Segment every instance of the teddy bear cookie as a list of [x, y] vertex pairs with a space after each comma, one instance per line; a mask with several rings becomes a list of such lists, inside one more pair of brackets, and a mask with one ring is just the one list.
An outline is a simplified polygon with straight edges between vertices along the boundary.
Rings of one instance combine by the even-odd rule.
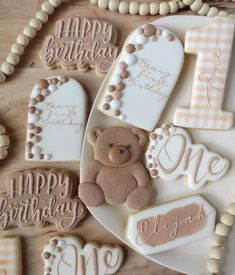
[[107, 275], [116, 273], [119, 269], [121, 267], [124, 256], [121, 246], [114, 244], [116, 245], [99, 244], [95, 242], [89, 242], [84, 245], [81, 239], [75, 236], [67, 236], [61, 237], [57, 236], [53, 236], [50, 240], [48, 244], [43, 248], [42, 256], [44, 263], [44, 275], [69, 275], [67, 274], [76, 275]]
[[22, 270], [21, 249], [21, 243], [20, 238], [16, 237], [7, 237], [3, 238], [0, 238], [0, 274], [3, 275], [22, 275]]
[[8, 151], [7, 150], [10, 143], [10, 139], [9, 138], [6, 134], [6, 130], [4, 126], [0, 125], [0, 160], [2, 160], [6, 158], [8, 154]]
[[95, 68], [98, 75], [105, 75], [109, 70], [118, 53], [118, 47], [115, 45], [117, 41], [117, 29], [111, 24], [102, 20], [98, 19], [83, 18], [77, 17], [73, 17], [71, 18], [65, 18], [56, 22], [55, 33], [52, 35], [47, 36], [42, 49], [40, 53], [40, 57], [44, 66], [49, 69], [60, 67], [68, 69], [73, 69], [77, 68], [82, 71], [86, 71], [90, 68]]
[[136, 249], [145, 255], [156, 253], [171, 249], [210, 236], [213, 232], [215, 224], [216, 211], [203, 197], [196, 195], [157, 206], [131, 214], [128, 219], [126, 233], [127, 238]]
[[184, 52], [183, 47], [179, 39], [170, 31], [157, 25], [157, 21], [141, 27], [133, 32], [128, 38], [118, 59], [113, 69], [109, 74], [109, 78], [106, 85], [101, 88], [103, 94], [98, 105], [98, 109], [102, 112], [107, 115], [148, 131], [152, 131], [156, 125], [163, 111], [179, 77], [183, 65], [184, 57]]
[[134, 209], [140, 209], [149, 205], [151, 200], [153, 191], [151, 186], [148, 181], [148, 173], [139, 161], [142, 146], [146, 145], [146, 135], [141, 129], [131, 129], [120, 127], [113, 127], [105, 129], [94, 127], [89, 130], [88, 135], [88, 141], [92, 144], [94, 151], [94, 159], [90, 161], [84, 171], [82, 180], [79, 186], [79, 196], [86, 205], [92, 207], [100, 206], [106, 202], [109, 204], [116, 205], [126, 203], [129, 208]]
[[86, 214], [86, 208], [77, 195], [78, 181], [76, 177], [69, 172], [64, 170], [52, 169], [45, 169], [40, 168], [36, 169], [30, 169], [13, 173], [10, 176], [8, 184], [7, 194], [1, 195], [0, 198], [0, 230], [6, 230], [17, 225], [20, 227], [34, 225], [41, 228], [49, 224], [55, 224], [58, 230], [68, 231], [76, 227]]
[[63, 76], [64, 77], [50, 77], [46, 79], [41, 79], [34, 87], [31, 94], [28, 110], [28, 118], [26, 144], [25, 155], [25, 159], [29, 161], [80, 161], [81, 150], [87, 115], [87, 97], [83, 88], [79, 82], [71, 78]]
[[161, 127], [154, 130], [149, 136], [150, 142], [146, 152], [147, 168], [149, 171], [152, 178], [160, 177], [166, 181], [174, 181], [182, 175], [188, 175], [188, 186], [194, 190], [202, 188], [206, 183], [208, 181], [216, 181], [222, 178], [228, 171], [230, 167], [230, 161], [215, 153], [210, 151], [202, 144], [192, 144], [191, 137], [185, 129], [168, 124], [166, 124]]

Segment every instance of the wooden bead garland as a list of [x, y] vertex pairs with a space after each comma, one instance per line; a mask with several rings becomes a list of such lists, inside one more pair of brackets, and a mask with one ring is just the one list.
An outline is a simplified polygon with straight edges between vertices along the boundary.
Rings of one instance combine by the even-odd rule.
[[49, 15], [53, 14], [54, 10], [59, 7], [62, 3], [62, 1], [60, 0], [46, 0], [42, 5], [40, 10], [36, 13], [35, 17], [30, 20], [28, 25], [24, 27], [23, 32], [17, 36], [16, 43], [14, 43], [11, 47], [11, 51], [8, 55], [5, 62], [0, 66], [0, 83], [2, 83], [6, 80], [6, 76], [9, 76], [13, 74], [15, 69], [14, 66], [15, 66], [20, 62], [20, 58], [21, 56], [24, 52], [24, 48], [28, 46], [30, 40], [34, 38], [37, 32], [37, 31], [41, 30], [43, 24], [47, 22], [49, 17]]
[[5, 126], [4, 128], [1, 124], [0, 126], [0, 160], [2, 160], [6, 158], [8, 154], [8, 151], [7, 150], [10, 143], [9, 137], [6, 134]]

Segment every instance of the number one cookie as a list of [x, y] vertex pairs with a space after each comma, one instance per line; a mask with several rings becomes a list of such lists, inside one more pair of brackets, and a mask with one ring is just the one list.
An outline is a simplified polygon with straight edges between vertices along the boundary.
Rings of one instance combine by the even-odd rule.
[[190, 30], [186, 33], [185, 44], [185, 53], [197, 54], [197, 58], [192, 90], [191, 104], [190, 108], [177, 108], [174, 119], [174, 125], [192, 128], [221, 129], [230, 129], [233, 124], [233, 114], [222, 110], [223, 99], [226, 85], [226, 80], [231, 56], [234, 32], [234, 20], [228, 18], [216, 17], [210, 24], [205, 27], [198, 29]]

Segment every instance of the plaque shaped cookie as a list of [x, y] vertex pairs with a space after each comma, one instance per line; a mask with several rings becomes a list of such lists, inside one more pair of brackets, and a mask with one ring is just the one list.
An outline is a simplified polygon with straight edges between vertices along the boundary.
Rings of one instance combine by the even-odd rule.
[[187, 131], [181, 128], [166, 124], [161, 127], [154, 130], [154, 132], [150, 133], [150, 142], [146, 152], [147, 166], [151, 176], [153, 178], [159, 177], [167, 181], [174, 181], [182, 175], [188, 175], [188, 184], [190, 188], [195, 190], [203, 187], [207, 181], [216, 181], [223, 177], [227, 172], [230, 166], [230, 161], [213, 152], [210, 152], [204, 145], [198, 144], [192, 144], [191, 139]]
[[115, 44], [117, 40], [117, 29], [111, 24], [99, 19], [92, 19], [86, 18], [75, 17], [69, 18], [62, 19], [56, 22], [55, 33], [52, 35], [47, 36], [42, 49], [40, 53], [40, 57], [44, 66], [50, 69], [57, 67], [62, 67], [68, 69], [73, 69], [77, 68], [82, 71], [85, 71], [90, 68], [95, 68], [97, 74], [102, 75], [106, 74], [109, 70], [118, 53], [118, 48]]
[[30, 169], [11, 174], [9, 179], [7, 193], [3, 195], [0, 195], [0, 230], [6, 230], [12, 227], [17, 226], [22, 227], [34, 225], [41, 228], [49, 224], [55, 224], [58, 230], [68, 231], [76, 227], [86, 214], [86, 208], [77, 195], [78, 181], [76, 177], [67, 171], [54, 169]]
[[22, 274], [22, 270], [21, 249], [21, 245], [20, 238], [16, 237], [8, 237], [4, 238], [1, 238], [0, 241], [0, 274], [3, 275], [20, 275]]
[[205, 199], [198, 195], [197, 195], [164, 204], [131, 214], [128, 219], [126, 232], [126, 236], [133, 246], [143, 254], [152, 254], [171, 249], [185, 244], [194, 241], [210, 236], [213, 232], [215, 224], [216, 211]]
[[122, 248], [118, 245], [100, 245], [94, 242], [83, 245], [81, 239], [74, 236], [69, 236], [59, 237], [55, 236], [50, 239], [49, 244], [46, 245], [43, 250], [42, 257], [44, 261], [44, 275], [60, 275], [64, 274], [79, 275], [99, 275], [112, 274], [116, 273], [119, 269], [122, 263], [123, 259], [123, 252]]
[[47, 79], [41, 79], [34, 87], [31, 94], [28, 111], [28, 118], [25, 156], [26, 160], [36, 161], [40, 160], [49, 161], [80, 161], [81, 149], [85, 127], [87, 113], [87, 98], [84, 90], [80, 83], [71, 78], [65, 77], [52, 77]]
[[184, 51], [181, 43], [177, 37], [167, 29], [157, 26], [155, 22], [144, 26], [134, 31], [128, 38], [118, 59], [116, 67], [110, 73], [107, 83], [104, 88], [102, 97], [97, 108], [105, 114], [146, 130], [151, 131], [156, 125], [172, 92], [177, 81], [183, 65], [184, 57]]

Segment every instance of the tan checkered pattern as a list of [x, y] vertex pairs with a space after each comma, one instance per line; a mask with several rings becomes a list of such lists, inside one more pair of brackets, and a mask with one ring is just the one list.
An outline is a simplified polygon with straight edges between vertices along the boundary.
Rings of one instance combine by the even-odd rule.
[[20, 265], [20, 247], [19, 240], [16, 238], [2, 238], [4, 239], [0, 239], [0, 275], [19, 275], [21, 274]]
[[226, 80], [231, 56], [233, 41], [235, 21], [233, 19], [220, 17], [216, 17], [208, 26], [198, 29], [194, 29], [187, 31], [185, 39], [185, 53], [197, 54], [197, 59], [193, 83], [191, 100], [191, 104], [190, 108], [177, 108], [174, 119], [174, 124], [178, 126], [193, 128], [222, 129], [228, 129], [232, 127], [233, 123], [233, 114], [222, 110], [223, 99], [226, 85]]

